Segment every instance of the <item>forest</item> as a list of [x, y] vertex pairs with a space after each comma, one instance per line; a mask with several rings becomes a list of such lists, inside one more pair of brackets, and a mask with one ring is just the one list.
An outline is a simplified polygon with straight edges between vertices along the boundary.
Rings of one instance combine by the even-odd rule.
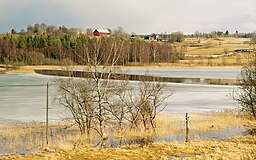
[[27, 32], [23, 31], [17, 33], [14, 29], [8, 34], [4, 34], [0, 35], [0, 63], [16, 65], [60, 65], [64, 63], [62, 62], [68, 60], [78, 65], [83, 65], [88, 53], [93, 50], [97, 50], [99, 59], [102, 60], [110, 54], [114, 54], [115, 50], [121, 50], [121, 54], [118, 60], [117, 65], [123, 65], [136, 64], [138, 65], [162, 62], [174, 62], [184, 57], [183, 51], [185, 50], [185, 46], [176, 46], [170, 43], [159, 42], [155, 41], [146, 41], [137, 37], [129, 37], [122, 29], [114, 30], [110, 37], [95, 37], [90, 34], [91, 30], [87, 30], [87, 34], [83, 33], [78, 29], [73, 28], [69, 29], [63, 26], [58, 28], [51, 26], [46, 26], [36, 25], [34, 26], [28, 26]]

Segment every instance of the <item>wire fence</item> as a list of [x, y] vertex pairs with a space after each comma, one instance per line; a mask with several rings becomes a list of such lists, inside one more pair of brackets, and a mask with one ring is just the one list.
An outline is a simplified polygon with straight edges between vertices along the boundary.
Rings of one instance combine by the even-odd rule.
[[[0, 85], [0, 88], [4, 88], [7, 87], [5, 88], [10, 87], [32, 87], [43, 86], [47, 86], [46, 82], [45, 84], [21, 84], [7, 85]], [[57, 86], [53, 83], [49, 83], [49, 86]]]

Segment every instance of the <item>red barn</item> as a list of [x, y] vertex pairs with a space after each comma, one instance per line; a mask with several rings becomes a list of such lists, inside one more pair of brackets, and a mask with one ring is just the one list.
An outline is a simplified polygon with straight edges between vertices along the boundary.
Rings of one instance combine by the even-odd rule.
[[110, 34], [109, 30], [97, 29], [95, 31], [94, 29], [93, 35], [96, 36], [108, 36], [106, 37], [110, 36]]

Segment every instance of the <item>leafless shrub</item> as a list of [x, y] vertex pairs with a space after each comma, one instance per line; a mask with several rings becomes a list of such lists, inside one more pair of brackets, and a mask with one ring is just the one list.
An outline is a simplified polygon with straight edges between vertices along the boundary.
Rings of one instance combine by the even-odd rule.
[[251, 53], [247, 58], [249, 60], [248, 64], [243, 67], [241, 71], [241, 78], [240, 76], [238, 80], [239, 82], [239, 88], [233, 92], [231, 97], [239, 104], [242, 110], [246, 112], [250, 115], [256, 119], [256, 55], [255, 53]]

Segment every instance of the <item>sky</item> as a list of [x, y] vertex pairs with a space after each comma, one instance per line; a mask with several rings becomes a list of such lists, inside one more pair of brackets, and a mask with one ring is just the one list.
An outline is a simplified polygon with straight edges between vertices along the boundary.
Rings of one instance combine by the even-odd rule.
[[180, 31], [186, 34], [194, 33], [196, 31], [208, 33], [212, 31], [224, 31], [229, 30], [230, 34], [236, 31], [243, 32], [252, 32], [256, 31], [256, 0], [0, 0], [0, 33], [10, 32], [12, 28], [18, 31], [22, 29], [26, 29], [29, 24], [31, 25], [44, 23], [48, 25], [62, 26], [87, 29], [85, 28], [114, 29], [121, 26], [126, 32], [139, 34], [162, 33], [166, 32], [168, 33]]

